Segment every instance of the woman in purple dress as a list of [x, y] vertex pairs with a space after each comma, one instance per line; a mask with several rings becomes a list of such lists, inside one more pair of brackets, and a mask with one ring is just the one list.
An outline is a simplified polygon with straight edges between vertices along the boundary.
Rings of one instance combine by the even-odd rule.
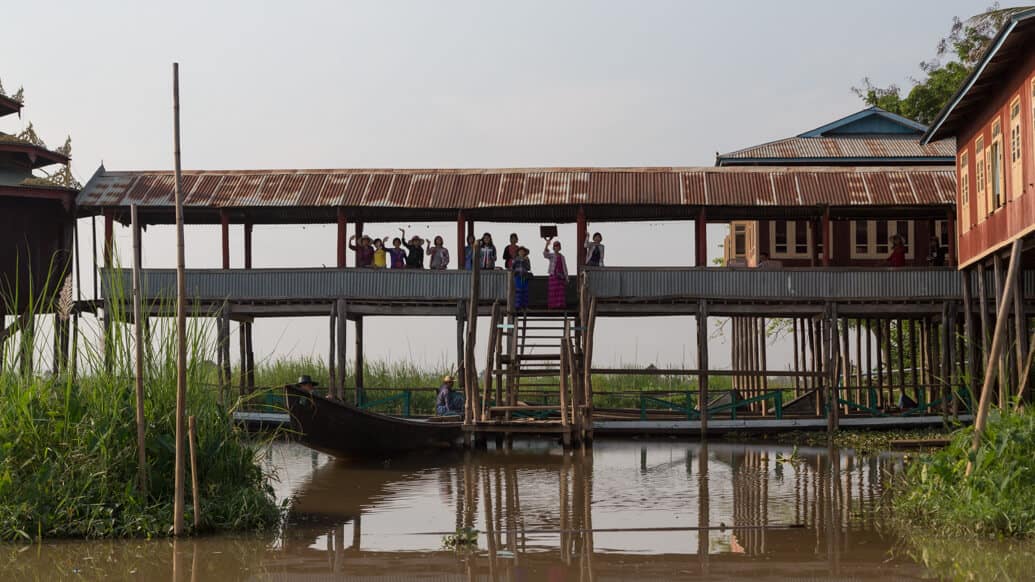
[[552, 242], [552, 253], [550, 249], [552, 238], [546, 240], [543, 256], [549, 260], [548, 275], [549, 275], [547, 301], [549, 309], [564, 309], [566, 305], [566, 289], [568, 274], [565, 258], [561, 252], [561, 244], [558, 240]]

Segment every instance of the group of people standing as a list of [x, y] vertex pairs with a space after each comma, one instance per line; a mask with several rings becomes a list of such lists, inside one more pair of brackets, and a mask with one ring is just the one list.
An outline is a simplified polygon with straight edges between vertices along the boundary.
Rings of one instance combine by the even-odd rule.
[[[424, 257], [429, 257], [429, 270], [443, 270], [449, 268], [450, 256], [441, 236], [435, 236], [431, 244], [425, 248], [425, 240], [416, 235], [407, 240], [405, 229], [400, 229], [401, 236], [392, 239], [390, 248], [388, 237], [373, 239], [367, 235], [350, 237], [348, 248], [356, 252], [356, 266], [362, 268], [424, 269]], [[501, 254], [503, 268], [513, 273], [515, 284], [515, 307], [519, 309], [527, 308], [529, 299], [529, 284], [532, 277], [532, 272], [529, 249], [519, 244], [517, 233], [512, 233]], [[543, 256], [548, 262], [547, 273], [548, 277], [547, 304], [550, 309], [563, 309], [566, 305], [565, 295], [568, 279], [567, 261], [562, 252], [561, 241], [546, 236]], [[491, 233], [484, 233], [479, 242], [472, 234], [468, 236], [463, 254], [464, 268], [471, 271], [477, 259], [479, 268], [485, 270], [496, 269], [499, 257]], [[592, 267], [604, 267], [604, 249], [601, 233], [595, 233], [584, 241], [586, 251], [586, 265]]]

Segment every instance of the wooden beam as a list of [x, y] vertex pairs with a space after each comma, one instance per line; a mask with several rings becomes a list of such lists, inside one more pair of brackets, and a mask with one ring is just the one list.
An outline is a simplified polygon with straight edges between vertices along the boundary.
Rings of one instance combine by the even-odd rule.
[[[991, 326], [988, 307], [986, 285], [985, 267], [983, 263], [979, 263], [977, 267], [978, 291], [979, 315], [981, 327], [980, 333], [981, 349], [981, 367], [975, 366], [974, 370], [983, 370], [987, 364], [990, 347], [990, 332]], [[973, 396], [975, 398], [980, 398], [980, 394], [976, 391]]]
[[344, 208], [340, 207], [337, 210], [337, 235], [336, 239], [337, 243], [337, 268], [345, 268], [347, 264], [347, 255], [346, 251], [348, 242], [347, 237], [347, 219]]
[[698, 211], [697, 217], [694, 222], [695, 230], [695, 265], [698, 267], [708, 267], [707, 256], [707, 215], [705, 207], [703, 205]]
[[[977, 364], [977, 348], [976, 344], [977, 338], [974, 327], [974, 307], [972, 293], [973, 272], [971, 268], [961, 270], [963, 297], [964, 321], [964, 333], [962, 339], [965, 344], [965, 360], [966, 364], [964, 377], [969, 378], [968, 388], [972, 398], [977, 395], [977, 372], [979, 368]], [[959, 357], [964, 357], [962, 352]]]
[[581, 273], [586, 263], [586, 250], [585, 243], [588, 233], [588, 229], [584, 207], [579, 205], [576, 214], [576, 239], [577, 245], [576, 250], [577, 264], [576, 273]]
[[244, 250], [244, 269], [251, 269], [253, 265], [252, 258], [253, 236], [253, 224], [247, 220], [243, 226], [243, 236], [244, 242], [243, 246]]
[[[472, 264], [470, 287], [470, 294], [468, 300], [467, 331], [464, 362], [465, 374], [465, 387], [466, 399], [464, 421], [464, 425], [470, 425], [475, 423], [480, 406], [477, 400], [478, 396], [478, 384], [476, 364], [474, 353], [477, 334], [477, 322], [478, 314], [477, 307], [480, 297], [480, 261], [474, 260]], [[476, 240], [472, 248], [473, 256], [477, 257], [480, 249], [480, 242]]]
[[591, 442], [593, 438], [593, 417], [594, 407], [593, 400], [592, 367], [594, 343], [597, 306], [597, 300], [594, 296], [590, 301], [587, 318], [586, 330], [584, 333], [584, 385], [586, 393], [586, 417], [588, 421], [588, 425], [586, 429], [585, 439]]
[[826, 267], [830, 266], [830, 262], [832, 254], [830, 234], [830, 212], [829, 207], [825, 207], [823, 211], [821, 226], [822, 231], [821, 236], [823, 243], [822, 265]]
[[466, 229], [464, 213], [462, 211], [457, 213], [456, 228], [456, 269], [461, 270], [465, 269], [466, 261], [465, 250], [466, 244], [465, 229]]
[[336, 366], [336, 341], [337, 333], [336, 324], [337, 304], [335, 303], [330, 306], [329, 323], [329, 341], [328, 364], [328, 387], [331, 395], [338, 385]]
[[226, 210], [220, 210], [221, 238], [222, 262], [222, 269], [230, 269], [230, 240], [229, 227], [230, 223], [229, 214]]
[[104, 266], [109, 269], [115, 267], [113, 254], [114, 252], [114, 235], [113, 231], [114, 225], [114, 215], [112, 209], [106, 209], [103, 211], [104, 225], [104, 233], [103, 252]]
[[[1004, 350], [999, 353], [1000, 360], [998, 367], [998, 383], [999, 405], [1001, 407], [1005, 406], [1009, 395], [1008, 376], [1008, 364], [1009, 354], [1008, 350]], [[993, 256], [993, 266], [994, 282], [993, 293], [994, 299], [997, 309], [1001, 309], [1001, 302], [1004, 295], [1004, 286], [1006, 283], [1004, 280], [1004, 273], [1001, 254], [997, 253]], [[1005, 341], [1009, 344], [1009, 339], [1010, 331], [1008, 325], [1004, 332], [1006, 335]], [[996, 329], [998, 329], [999, 321], [995, 320]]]
[[492, 391], [491, 390], [493, 382], [493, 373], [496, 361], [496, 355], [497, 339], [499, 332], [501, 310], [498, 302], [494, 302], [492, 309], [492, 315], [490, 319], [490, 324], [488, 332], [488, 339], [486, 353], [486, 363], [484, 371], [484, 380], [483, 395], [481, 399], [481, 405], [478, 416], [483, 421], [488, 420], [488, 412], [487, 408]]
[[344, 400], [344, 388], [346, 383], [347, 355], [347, 330], [348, 306], [345, 299], [338, 299], [336, 305], [337, 342], [336, 340], [337, 354], [338, 384], [335, 388], [335, 396], [340, 400]]

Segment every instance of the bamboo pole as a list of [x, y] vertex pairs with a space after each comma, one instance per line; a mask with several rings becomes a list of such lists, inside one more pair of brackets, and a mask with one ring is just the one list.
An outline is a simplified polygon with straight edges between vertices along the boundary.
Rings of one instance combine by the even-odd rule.
[[359, 316], [355, 319], [354, 332], [355, 339], [354, 372], [354, 378], [355, 396], [356, 402], [365, 402], [364, 371], [364, 361], [365, 363], [364, 348], [363, 317]]
[[189, 448], [191, 472], [192, 488], [192, 495], [194, 518], [194, 528], [196, 532], [201, 524], [200, 495], [200, 490], [197, 470], [196, 451], [196, 443], [197, 439], [195, 415], [191, 415], [188, 419], [188, 428]]
[[792, 352], [793, 370], [795, 373], [793, 380], [794, 396], [796, 397], [800, 396], [800, 379], [798, 375], [799, 371], [799, 351], [798, 328], [798, 318], [791, 318], [792, 328], [792, 339], [793, 343]]
[[990, 404], [991, 384], [998, 370], [999, 363], [999, 356], [1003, 348], [1003, 338], [1015, 287], [1014, 283], [1020, 269], [1021, 240], [1014, 240], [1011, 250], [1011, 256], [1006, 278], [1007, 283], [1004, 290], [1004, 294], [998, 306], [996, 324], [986, 369], [980, 402], [975, 419], [972, 444], [966, 471], [968, 477], [973, 471], [973, 459], [978, 450], [985, 427]]
[[709, 398], [708, 351], [708, 314], [707, 301], [703, 299], [698, 301], [697, 323], [698, 375], [698, 394], [700, 421], [700, 432], [703, 440], [707, 433], [709, 416], [708, 409]]
[[559, 401], [561, 421], [564, 431], [562, 437], [562, 442], [566, 451], [571, 445], [571, 435], [569, 417], [569, 398], [568, 400], [570, 362], [568, 361], [569, 353], [567, 348], [567, 344], [569, 336], [569, 329], [567, 319], [565, 322], [564, 333], [559, 345], [560, 357], [559, 384]]
[[183, 197], [181, 180], [179, 86], [178, 63], [173, 63], [174, 152], [174, 182], [177, 271], [177, 378], [175, 422], [175, 449], [174, 516], [173, 533], [177, 536], [182, 535], [183, 531], [185, 455], [183, 450], [185, 426], [186, 394], [187, 390], [186, 381], [187, 366], [186, 357], [186, 300], [184, 234]]
[[[1017, 400], [1015, 406], [1015, 410], [1019, 410], [1023, 407], [1026, 400], [1033, 361], [1033, 356], [1035, 356], [1035, 349], [1029, 349], [1027, 353], [1027, 359], [1018, 385]], [[1035, 332], [1034, 330], [1029, 342], [1029, 346], [1035, 346]]]
[[884, 375], [883, 371], [884, 347], [884, 319], [876, 319], [876, 360], [877, 382], [877, 394], [878, 406], [883, 407], [887, 404], [884, 393]]
[[863, 360], [862, 357], [862, 320], [856, 318], [855, 322], [856, 362], [856, 372], [855, 376], [856, 384], [856, 402], [861, 404], [865, 401], [863, 392], [862, 371]]
[[134, 363], [135, 411], [137, 442], [138, 478], [138, 489], [145, 497], [148, 491], [145, 431], [144, 398], [144, 360], [143, 321], [141, 293], [141, 279], [140, 228], [138, 212], [138, 205], [132, 204], [131, 210], [133, 256], [132, 290], [133, 298], [135, 359]]
[[[850, 353], [849, 323], [848, 319], [842, 317], [838, 320], [840, 323], [840, 333], [839, 331], [841, 345], [840, 356], [842, 364], [842, 384], [839, 390], [835, 391], [835, 394], [840, 393], [847, 399], [851, 393], [849, 389], [851, 378]], [[847, 405], [843, 405], [843, 412], [848, 415], [849, 411]], [[837, 321], [835, 321], [835, 331], [837, 328]]]
[[918, 322], [914, 319], [910, 321], [910, 353], [913, 369], [911, 376], [912, 380], [913, 396], [919, 404], [922, 402], [920, 391], [920, 379], [919, 375], [922, 367], [921, 362], [917, 357], [917, 353], [918, 337], [916, 327]]
[[[761, 374], [760, 378], [761, 382], [761, 389], [764, 393], [768, 391], [768, 377], [767, 354], [766, 319], [763, 317], [759, 319], [759, 340], [758, 344], [759, 348], [759, 370]], [[768, 405], [763, 401], [762, 406], [763, 415], [765, 413]]]
[[[1009, 350], [1004, 350], [997, 355], [1001, 360], [998, 365], [998, 380], [999, 406], [1005, 408], [1009, 393], [1008, 376], [1008, 368]], [[998, 252], [993, 255], [994, 293], [994, 300], [998, 310], [1004, 295], [1004, 286], [1010, 284], [1003, 281], [1003, 276], [1002, 259]], [[1008, 325], [1004, 332], [1008, 336], [1004, 339], [1009, 345], [1009, 338], [1010, 330]], [[999, 323], [998, 320], [994, 322], [997, 330]]]
[[[966, 357], [965, 355], [966, 366], [965, 371], [969, 380], [967, 387], [971, 395], [971, 403], [977, 392], [977, 370], [976, 353], [974, 321], [973, 314], [974, 307], [971, 287], [974, 273], [968, 268], [961, 271], [963, 294], [964, 320], [964, 335], [962, 339], [965, 343]], [[964, 353], [961, 351], [961, 359]]]
[[1027, 359], [1027, 352], [1029, 347], [1027, 343], [1025, 312], [1023, 302], [1023, 282], [1021, 277], [1018, 277], [1014, 284], [1016, 287], [1013, 294], [1014, 302], [1013, 308], [1014, 312], [1013, 320], [1015, 324], [1013, 338], [1016, 350], [1015, 356], [1017, 380], [1012, 384], [1019, 388], [1021, 384], [1024, 372], [1024, 365]]
[[865, 361], [866, 373], [866, 378], [867, 402], [870, 407], [875, 407], [879, 404], [872, 396], [873, 379], [872, 368], [872, 322], [869, 318], [865, 320], [866, 330]]

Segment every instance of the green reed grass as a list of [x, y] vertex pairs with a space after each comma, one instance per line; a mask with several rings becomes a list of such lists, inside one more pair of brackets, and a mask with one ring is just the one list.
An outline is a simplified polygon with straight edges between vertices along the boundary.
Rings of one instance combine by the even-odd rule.
[[[145, 364], [145, 403], [148, 494], [141, 493], [138, 487], [132, 340], [128, 325], [114, 324], [102, 343], [98, 329], [81, 328], [82, 337], [76, 338], [79, 375], [73, 379], [66, 369], [54, 377], [35, 374], [15, 363], [29, 355], [41, 359], [43, 350], [33, 328], [22, 329], [14, 340], [20, 349], [8, 353], [0, 374], [0, 487], [0, 540], [28, 540], [55, 537], [167, 536], [173, 521], [174, 443], [176, 383], [175, 330], [171, 319], [154, 319]], [[196, 416], [198, 477], [200, 483], [201, 529], [211, 531], [237, 531], [269, 528], [278, 523], [281, 513], [274, 500], [272, 488], [256, 460], [257, 445], [232, 424], [232, 412], [241, 402], [224, 403], [217, 392], [206, 386], [212, 372], [204, 357], [212, 352], [204, 324], [199, 319], [191, 319], [188, 334], [188, 414]], [[113, 319], [118, 322], [124, 314], [118, 313], [120, 290], [113, 291]], [[188, 466], [187, 524], [193, 524]], [[42, 312], [49, 302], [29, 302], [31, 308]]]
[[965, 476], [973, 435], [970, 427], [956, 431], [948, 448], [923, 457], [908, 468], [892, 503], [904, 527], [916, 527], [943, 535], [1035, 537], [1035, 412], [1029, 410], [1024, 412], [992, 411], [979, 448], [973, 458], [974, 468], [970, 477]]

